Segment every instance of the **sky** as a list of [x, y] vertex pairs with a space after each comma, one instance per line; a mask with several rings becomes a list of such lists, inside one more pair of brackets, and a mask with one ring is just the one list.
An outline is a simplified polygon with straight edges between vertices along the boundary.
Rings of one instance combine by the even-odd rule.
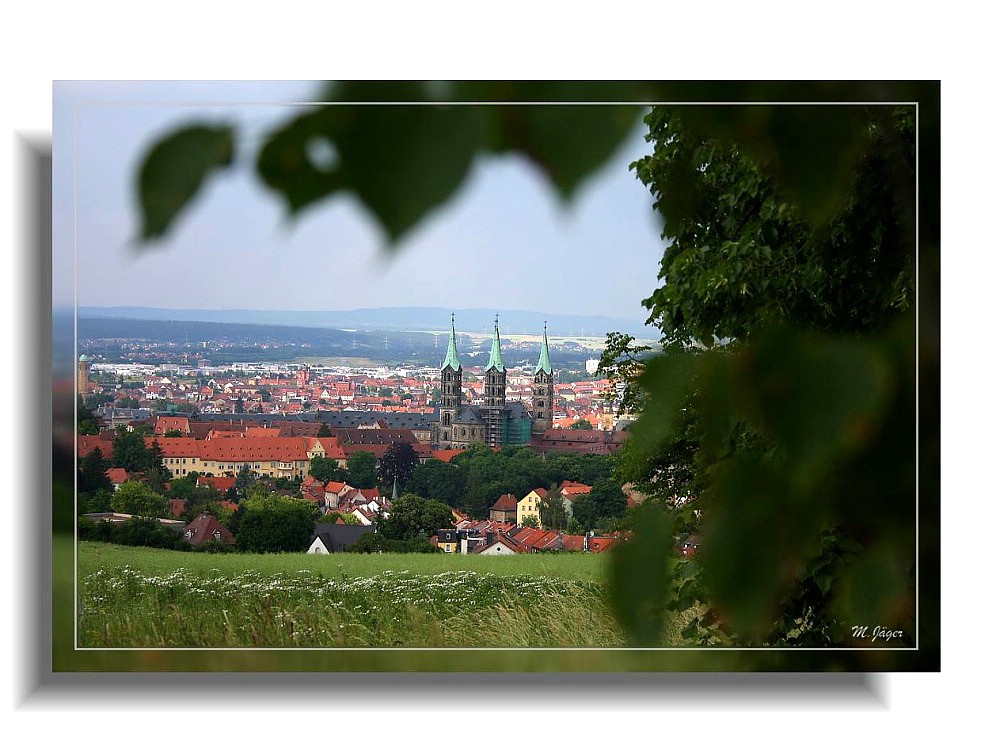
[[[625, 144], [564, 205], [537, 168], [521, 156], [480, 156], [455, 195], [404, 237], [395, 253], [386, 253], [384, 232], [362, 203], [349, 194], [331, 197], [289, 221], [279, 197], [258, 182], [250, 167], [264, 135], [301, 109], [276, 103], [312, 100], [319, 86], [311, 82], [231, 83], [100, 83], [70, 82], [55, 84], [53, 107], [53, 239], [56, 258], [75, 256], [77, 305], [84, 306], [141, 306], [175, 308], [302, 310], [345, 310], [370, 307], [427, 306], [610, 315], [645, 320], [640, 300], [653, 291], [664, 246], [649, 192], [628, 169], [628, 164], [649, 151], [640, 120]], [[156, 138], [195, 118], [212, 122], [236, 122], [242, 134], [237, 149], [238, 168], [213, 176], [175, 222], [168, 239], [136, 249], [138, 217], [133, 198], [133, 176], [144, 148]], [[72, 273], [54, 283], [54, 304], [73, 304]]]

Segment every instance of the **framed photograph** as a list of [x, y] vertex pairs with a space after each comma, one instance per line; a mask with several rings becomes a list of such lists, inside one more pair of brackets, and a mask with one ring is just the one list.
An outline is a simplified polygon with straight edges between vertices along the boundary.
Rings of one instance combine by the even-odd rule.
[[939, 392], [940, 92], [938, 82], [177, 82], [56, 82], [53, 94], [52, 224], [53, 402], [53, 669], [57, 672], [843, 672], [934, 671], [940, 669]]

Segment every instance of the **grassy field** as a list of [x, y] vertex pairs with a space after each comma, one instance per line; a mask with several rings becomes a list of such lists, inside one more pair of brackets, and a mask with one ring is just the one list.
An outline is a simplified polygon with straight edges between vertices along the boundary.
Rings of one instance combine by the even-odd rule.
[[[525, 555], [492, 558], [455, 555], [208, 555], [81, 542], [78, 548], [79, 596], [79, 644], [86, 647], [589, 647], [627, 646], [624, 635], [606, 607], [602, 584], [604, 559], [596, 555]], [[677, 633], [667, 632], [663, 642], [669, 645]]]

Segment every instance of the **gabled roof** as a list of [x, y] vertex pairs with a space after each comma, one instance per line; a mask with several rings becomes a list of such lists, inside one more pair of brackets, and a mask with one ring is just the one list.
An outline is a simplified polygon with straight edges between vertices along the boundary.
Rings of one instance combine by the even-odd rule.
[[106, 475], [111, 482], [116, 485], [124, 483], [129, 479], [125, 468], [115, 467], [107, 470]]
[[211, 515], [203, 513], [184, 528], [184, 537], [187, 542], [193, 545], [199, 545], [207, 541], [216, 540], [216, 533], [220, 542], [235, 543], [234, 536]]
[[330, 523], [320, 523], [315, 526], [313, 536], [310, 543], [310, 547], [318, 537], [328, 552], [340, 552], [347, 546], [357, 541], [362, 535], [372, 532], [372, 528], [367, 526]]
[[236, 477], [217, 477], [199, 476], [196, 481], [197, 486], [212, 486], [222, 493], [226, 492], [236, 484]]
[[500, 511], [516, 511], [518, 500], [515, 496], [507, 492], [506, 494], [502, 495], [490, 509]]

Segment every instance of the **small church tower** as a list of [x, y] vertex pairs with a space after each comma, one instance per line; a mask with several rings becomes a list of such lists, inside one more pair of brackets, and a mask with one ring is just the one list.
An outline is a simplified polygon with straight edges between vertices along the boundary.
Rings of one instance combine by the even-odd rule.
[[85, 354], [80, 356], [78, 363], [77, 382], [77, 390], [80, 395], [86, 398], [89, 388], [89, 378], [90, 358]]
[[487, 445], [491, 447], [502, 446], [504, 442], [504, 426], [506, 398], [506, 370], [501, 357], [498, 317], [495, 321], [495, 328], [490, 357], [485, 370], [484, 385], [484, 408], [487, 425], [486, 440]]
[[461, 406], [462, 386], [462, 369], [458, 358], [456, 336], [454, 324], [454, 314], [452, 314], [452, 327], [446, 356], [441, 369], [440, 389], [441, 393], [439, 415], [439, 426], [438, 443], [447, 446], [452, 437], [452, 428]]
[[554, 385], [553, 371], [550, 360], [547, 337], [547, 321], [543, 329], [543, 340], [538, 362], [534, 371], [533, 394], [533, 408], [534, 416], [532, 427], [532, 433], [541, 433], [552, 428], [553, 419]]

